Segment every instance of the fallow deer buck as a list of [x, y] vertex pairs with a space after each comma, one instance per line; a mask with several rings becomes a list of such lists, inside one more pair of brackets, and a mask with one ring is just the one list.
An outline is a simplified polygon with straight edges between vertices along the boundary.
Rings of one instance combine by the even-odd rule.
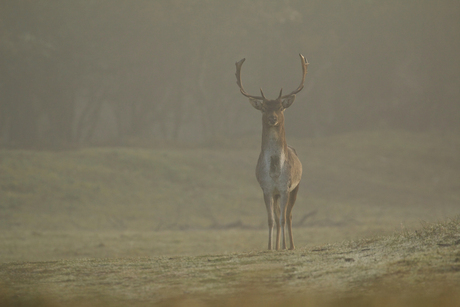
[[292, 105], [295, 99], [297, 93], [303, 89], [307, 71], [308, 61], [299, 53], [303, 72], [301, 82], [297, 89], [286, 95], [282, 96], [282, 88], [277, 99], [270, 100], [265, 97], [261, 88], [261, 96], [257, 96], [249, 95], [244, 89], [241, 80], [241, 68], [245, 60], [243, 59], [236, 63], [236, 79], [241, 93], [245, 96], [249, 98], [249, 101], [254, 108], [262, 112], [262, 141], [261, 150], [256, 168], [256, 177], [263, 191], [265, 203], [268, 215], [269, 236], [268, 245], [268, 249], [271, 250], [273, 246], [272, 241], [274, 222], [276, 221], [277, 230], [276, 239], [276, 249], [280, 250], [280, 233], [282, 237], [282, 248], [286, 250], [285, 233], [285, 225], [287, 221], [290, 243], [290, 249], [293, 250], [294, 246], [292, 230], [292, 210], [296, 199], [302, 172], [302, 166], [294, 148], [287, 145], [285, 137], [284, 116], [284, 110]]

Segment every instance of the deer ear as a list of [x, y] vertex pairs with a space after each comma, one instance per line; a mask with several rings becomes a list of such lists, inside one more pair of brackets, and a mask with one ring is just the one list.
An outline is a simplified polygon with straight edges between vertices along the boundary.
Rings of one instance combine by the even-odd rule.
[[290, 96], [289, 97], [282, 101], [282, 104], [285, 109], [291, 106], [294, 101], [296, 97], [296, 95], [294, 94]]
[[261, 111], [263, 106], [263, 102], [259, 100], [253, 98], [249, 98], [249, 101], [254, 108]]

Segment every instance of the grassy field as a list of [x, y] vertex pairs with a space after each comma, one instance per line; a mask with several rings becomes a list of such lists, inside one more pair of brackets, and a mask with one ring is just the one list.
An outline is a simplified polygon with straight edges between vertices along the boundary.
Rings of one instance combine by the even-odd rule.
[[[94, 148], [59, 152], [0, 150], [0, 261], [35, 261], [90, 257], [127, 257], [241, 252], [265, 248], [267, 239], [267, 219], [261, 191], [256, 181], [254, 172], [259, 150], [259, 137], [227, 140], [220, 140], [219, 144], [191, 147], [164, 146], [155, 148]], [[420, 226], [420, 221], [435, 222], [460, 213], [460, 137], [454, 135], [422, 134], [390, 131], [347, 134], [328, 138], [292, 140], [304, 166], [304, 173], [297, 202], [293, 212], [296, 244], [300, 247], [391, 233], [402, 228], [410, 229]]]
[[0, 305], [5, 306], [244, 306], [431, 306], [458, 306], [460, 299], [460, 217], [440, 223], [426, 225], [416, 231], [405, 231], [389, 236], [377, 237], [282, 252], [257, 251], [216, 255], [161, 257], [65, 260], [41, 262], [12, 262], [0, 265]]
[[[90, 148], [61, 152], [0, 150], [0, 289], [4, 304], [26, 304], [96, 306], [105, 303], [109, 305], [156, 303], [167, 306], [213, 306], [217, 302], [231, 305], [252, 306], [255, 301], [274, 306], [289, 304], [303, 306], [307, 300], [313, 306], [330, 306], [347, 299], [355, 306], [408, 306], [420, 306], [415, 298], [420, 292], [424, 306], [449, 305], [448, 300], [460, 301], [454, 290], [459, 288], [460, 235], [458, 217], [460, 210], [460, 137], [455, 135], [421, 134], [396, 131], [380, 131], [347, 134], [319, 139], [292, 139], [290, 143], [296, 148], [305, 170], [294, 212], [294, 234], [297, 250], [293, 252], [265, 252], [267, 240], [266, 212], [254, 173], [260, 145], [259, 137], [222, 140], [201, 146], [164, 145], [139, 148]], [[391, 302], [387, 293], [396, 294]]]

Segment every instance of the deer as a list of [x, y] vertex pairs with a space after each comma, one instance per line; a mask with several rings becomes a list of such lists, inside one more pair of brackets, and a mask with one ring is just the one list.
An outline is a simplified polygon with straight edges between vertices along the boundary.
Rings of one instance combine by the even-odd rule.
[[[262, 190], [268, 217], [268, 228], [269, 232], [268, 245], [268, 250], [275, 248], [280, 251], [280, 235], [282, 239], [282, 250], [286, 249], [285, 226], [287, 220], [287, 225], [290, 243], [290, 251], [295, 249], [292, 230], [292, 210], [296, 200], [302, 173], [302, 165], [294, 148], [286, 144], [284, 111], [292, 105], [298, 93], [303, 89], [307, 71], [308, 61], [299, 53], [303, 73], [300, 85], [293, 91], [286, 95], [282, 95], [282, 87], [277, 98], [272, 100], [266, 98], [260, 87], [261, 96], [250, 95], [244, 90], [241, 79], [241, 69], [245, 58], [236, 63], [236, 78], [241, 94], [248, 98], [251, 105], [262, 113], [262, 135], [261, 150], [256, 167], [256, 178]], [[273, 230], [275, 222], [277, 230], [276, 237], [276, 246], [273, 246]]]

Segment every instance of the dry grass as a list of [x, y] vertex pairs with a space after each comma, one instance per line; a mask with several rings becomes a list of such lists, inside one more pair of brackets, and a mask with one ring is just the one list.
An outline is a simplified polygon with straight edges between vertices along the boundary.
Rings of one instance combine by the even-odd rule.
[[[135, 257], [163, 255], [188, 255], [240, 252], [266, 248], [266, 215], [261, 192], [254, 175], [260, 139], [256, 137], [220, 141], [218, 146], [182, 148], [169, 145], [164, 148], [91, 148], [65, 152], [38, 152], [9, 150], [0, 150], [0, 262], [19, 260], [34, 261], [96, 257]], [[402, 226], [411, 229], [419, 226], [421, 220], [435, 222], [460, 213], [460, 137], [455, 135], [423, 134], [387, 131], [349, 134], [319, 139], [291, 140], [303, 162], [304, 174], [294, 212], [296, 245], [304, 247], [381, 234], [389, 234]]]
[[168, 306], [260, 306], [364, 306], [455, 306], [460, 300], [460, 217], [436, 224], [429, 224], [415, 231], [403, 231], [390, 236], [378, 237], [300, 249], [295, 251], [238, 253], [223, 255], [211, 255], [171, 257], [68, 260], [28, 263], [19, 262], [0, 265], [0, 278], [3, 282], [2, 292], [3, 305], [20, 306], [53, 306], [92, 306], [99, 305], [116, 306], [120, 305], [141, 306], [151, 305]]
[[454, 135], [420, 134], [393, 132], [368, 132], [311, 140], [292, 140], [304, 165], [305, 172], [294, 213], [296, 251], [264, 252], [266, 241], [266, 216], [261, 194], [254, 177], [254, 167], [257, 159], [259, 138], [234, 140], [221, 140], [218, 148], [92, 148], [66, 152], [0, 151], [0, 306], [267, 306], [460, 306], [460, 234], [458, 218], [445, 219], [460, 214], [460, 138]]

